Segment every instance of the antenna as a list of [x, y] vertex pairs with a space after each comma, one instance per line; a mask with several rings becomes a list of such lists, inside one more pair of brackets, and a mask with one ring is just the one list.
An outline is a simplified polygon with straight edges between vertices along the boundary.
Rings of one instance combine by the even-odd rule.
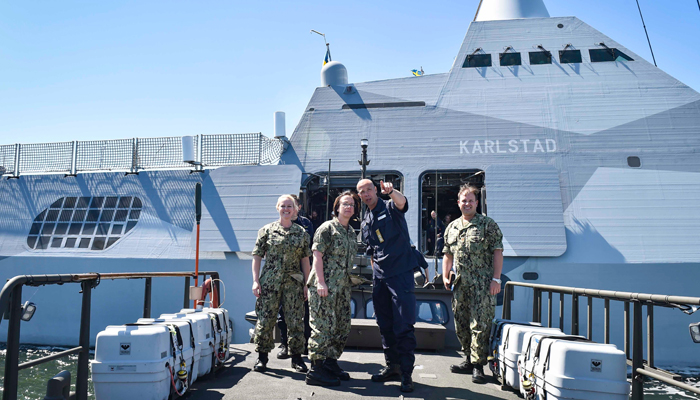
[[315, 30], [311, 29], [310, 32], [311, 33], [315, 33], [323, 37], [324, 42], [327, 48], [328, 58], [328, 62], [332, 61], [331, 55], [330, 53], [329, 44], [326, 40], [326, 36], [325, 34]]

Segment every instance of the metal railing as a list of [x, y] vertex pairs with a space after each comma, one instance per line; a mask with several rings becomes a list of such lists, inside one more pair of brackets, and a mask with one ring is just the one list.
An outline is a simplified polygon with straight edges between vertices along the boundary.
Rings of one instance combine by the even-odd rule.
[[[158, 138], [142, 138], [26, 144], [0, 145], [0, 175], [7, 175], [12, 178], [17, 178], [22, 174], [63, 173], [67, 175], [75, 175], [82, 172], [119, 171], [130, 173], [137, 173], [142, 170], [157, 169], [194, 168], [192, 164], [183, 162], [182, 147], [182, 137], [160, 137]], [[248, 133], [244, 134], [220, 134], [195, 136], [194, 141], [197, 157], [197, 167], [236, 165], [258, 165], [273, 164], [277, 162], [287, 146], [286, 138], [269, 138], [259, 133]]]
[[[145, 279], [143, 318], [150, 318], [152, 278], [171, 277], [185, 277], [185, 286], [183, 308], [189, 308], [190, 304], [189, 294], [190, 278], [195, 277], [195, 272], [146, 272], [142, 273], [95, 273], [40, 275], [23, 275], [12, 278], [5, 284], [0, 293], [0, 310], [8, 310], [9, 314], [3, 395], [2, 400], [16, 400], [18, 393], [18, 374], [21, 370], [74, 354], [78, 354], [75, 400], [88, 400], [89, 353], [90, 339], [91, 291], [100, 284], [101, 280], [128, 279]], [[79, 346], [38, 359], [19, 364], [20, 336], [20, 326], [22, 310], [21, 299], [23, 286], [62, 285], [68, 283], [81, 283], [82, 303], [79, 336]], [[198, 275], [205, 278], [210, 275], [215, 286], [214, 290], [218, 291], [218, 285], [219, 273], [214, 271], [200, 271]], [[213, 303], [213, 307], [219, 306]]]
[[[681, 376], [655, 367], [654, 360], [654, 307], [677, 308], [690, 314], [700, 305], [700, 298], [624, 292], [527, 283], [508, 281], [505, 286], [502, 314], [503, 319], [510, 319], [515, 286], [533, 289], [532, 322], [542, 322], [543, 294], [547, 292], [547, 325], [552, 328], [553, 314], [553, 294], [558, 294], [558, 312], [559, 328], [564, 332], [565, 295], [570, 295], [571, 307], [571, 320], [570, 335], [579, 335], [579, 319], [580, 297], [587, 298], [587, 313], [586, 337], [592, 340], [593, 332], [593, 298], [604, 299], [604, 343], [610, 343], [610, 300], [624, 303], [624, 348], [628, 363], [632, 368], [632, 400], [642, 400], [644, 396], [643, 386], [644, 376], [658, 380], [670, 385], [700, 395], [700, 388], [677, 381]], [[643, 318], [642, 307], [646, 307], [647, 339], [646, 337], [647, 360], [644, 360]], [[633, 318], [630, 327], [630, 310], [631, 306]], [[632, 338], [630, 347], [630, 333]]]

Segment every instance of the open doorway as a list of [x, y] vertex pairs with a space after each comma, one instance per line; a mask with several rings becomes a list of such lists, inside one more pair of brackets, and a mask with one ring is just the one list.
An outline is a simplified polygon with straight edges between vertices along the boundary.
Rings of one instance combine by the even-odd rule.
[[457, 204], [459, 190], [462, 185], [470, 183], [482, 189], [477, 212], [486, 215], [486, 193], [484, 189], [484, 171], [476, 169], [456, 170], [443, 171], [437, 170], [423, 172], [420, 178], [421, 186], [421, 222], [420, 249], [426, 256], [441, 257], [444, 230], [451, 221], [461, 216], [461, 212]]

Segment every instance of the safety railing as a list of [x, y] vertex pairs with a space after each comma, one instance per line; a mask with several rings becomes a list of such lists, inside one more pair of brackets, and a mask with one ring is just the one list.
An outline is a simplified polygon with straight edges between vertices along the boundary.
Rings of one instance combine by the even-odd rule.
[[[627, 356], [628, 364], [632, 366], [632, 400], [640, 400], [644, 398], [643, 384], [645, 376], [696, 394], [700, 394], [700, 388], [679, 382], [680, 376], [656, 367], [654, 363], [654, 307], [676, 308], [690, 314], [700, 305], [700, 298], [696, 297], [673, 296], [578, 288], [508, 281], [505, 286], [502, 313], [503, 319], [510, 319], [515, 286], [533, 289], [532, 321], [542, 323], [543, 295], [547, 293], [547, 326], [553, 327], [553, 295], [558, 293], [558, 327], [564, 332], [565, 302], [565, 295], [570, 296], [571, 308], [570, 307], [571, 320], [570, 335], [579, 335], [579, 323], [580, 297], [587, 299], [586, 326], [586, 338], [593, 340], [593, 299], [604, 299], [604, 343], [610, 343], [610, 301], [616, 301], [624, 303], [624, 349]], [[644, 361], [643, 316], [643, 307], [646, 307], [647, 339], [646, 337], [647, 359]], [[632, 324], [630, 324], [630, 308], [632, 308]]]
[[[193, 164], [183, 162], [182, 145], [182, 137], [160, 137], [107, 140], [75, 141], [48, 143], [0, 145], [0, 175], [6, 175], [12, 178], [17, 178], [22, 174], [63, 173], [67, 175], [75, 175], [82, 172], [121, 171], [132, 173], [152, 169], [193, 168]], [[276, 163], [286, 148], [287, 142], [285, 138], [269, 138], [259, 133], [246, 133], [244, 134], [228, 134], [200, 135], [194, 137], [194, 146], [196, 150], [196, 168], [200, 169], [209, 166], [246, 165], [263, 165]]]
[[[18, 393], [18, 371], [74, 354], [78, 354], [75, 400], [88, 400], [88, 389], [91, 297], [92, 289], [96, 288], [102, 280], [129, 279], [145, 279], [143, 314], [143, 318], [150, 318], [151, 310], [151, 298], [152, 278], [173, 277], [185, 277], [183, 308], [190, 308], [189, 288], [190, 279], [198, 275], [194, 272], [146, 272], [142, 273], [95, 273], [40, 275], [23, 275], [14, 277], [7, 282], [0, 292], [0, 310], [5, 310], [9, 313], [3, 394], [2, 400], [16, 400]], [[23, 311], [21, 302], [22, 290], [23, 286], [63, 285], [69, 283], [77, 283], [81, 284], [82, 301], [81, 316], [79, 334], [79, 343], [77, 347], [24, 363], [19, 364], [20, 336], [20, 324]], [[219, 274], [214, 271], [201, 271], [197, 274], [205, 280], [207, 276], [211, 276], [215, 292], [219, 290], [218, 284]]]

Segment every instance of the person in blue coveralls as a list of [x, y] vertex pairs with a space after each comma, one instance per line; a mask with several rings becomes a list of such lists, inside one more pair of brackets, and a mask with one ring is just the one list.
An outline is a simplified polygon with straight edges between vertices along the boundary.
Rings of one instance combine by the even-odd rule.
[[357, 190], [361, 199], [369, 208], [362, 222], [362, 240], [367, 246], [367, 252], [373, 259], [373, 305], [382, 340], [386, 365], [378, 374], [372, 375], [371, 379], [375, 382], [384, 382], [401, 377], [401, 392], [412, 392], [414, 388], [412, 377], [415, 359], [416, 339], [414, 329], [416, 314], [416, 305], [413, 270], [418, 265], [410, 243], [407, 224], [404, 215], [408, 209], [408, 203], [406, 197], [393, 187], [391, 183], [380, 182], [381, 193], [390, 197], [388, 201], [380, 199], [377, 194], [377, 189], [371, 180], [363, 179], [357, 183]]

